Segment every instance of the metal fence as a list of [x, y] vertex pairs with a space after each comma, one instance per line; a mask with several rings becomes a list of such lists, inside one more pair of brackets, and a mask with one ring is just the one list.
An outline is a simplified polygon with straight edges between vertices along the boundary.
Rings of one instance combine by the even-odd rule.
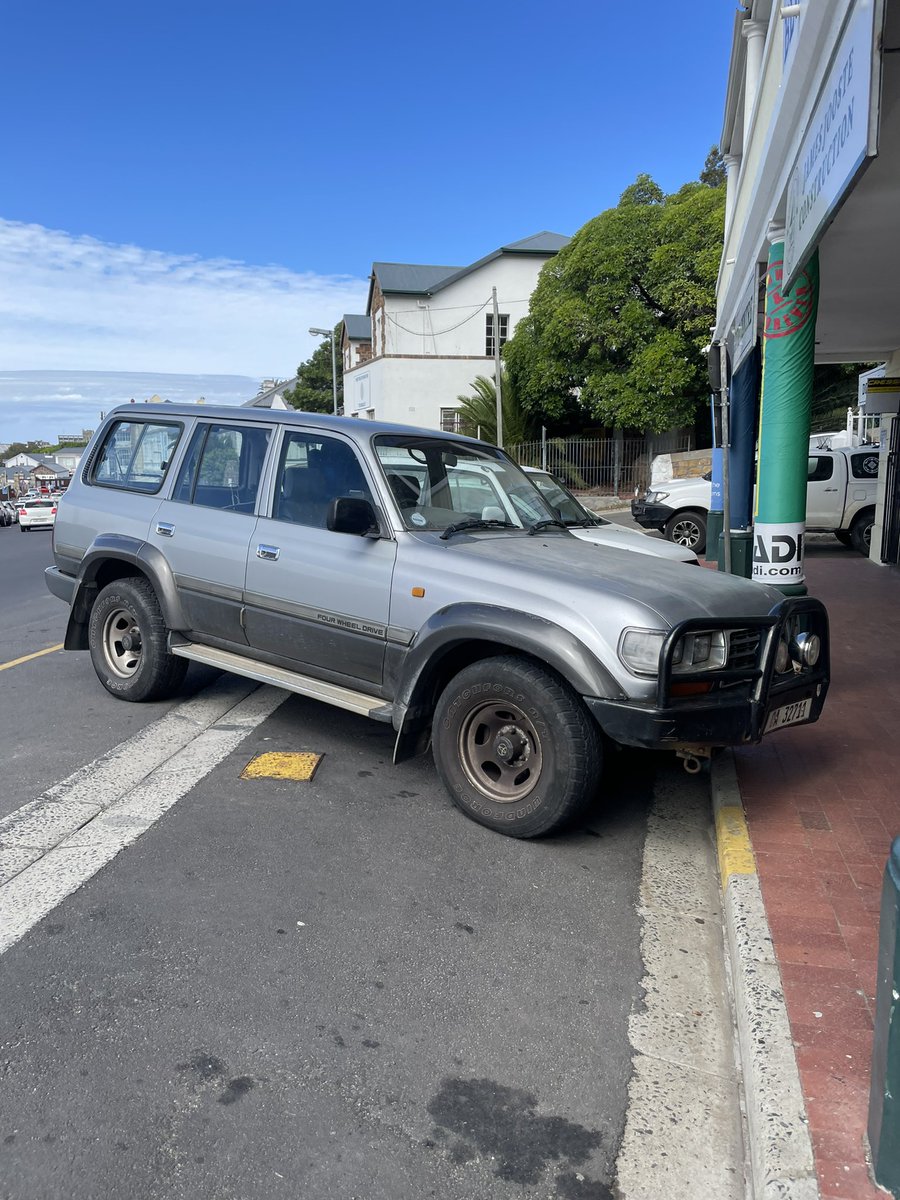
[[547, 439], [540, 441], [507, 445], [504, 450], [521, 465], [543, 468], [558, 476], [571, 488], [613, 495], [630, 495], [637, 486], [642, 490], [650, 484], [650, 463], [656, 454], [692, 450], [693, 435], [676, 431], [660, 435], [599, 439], [583, 438]]

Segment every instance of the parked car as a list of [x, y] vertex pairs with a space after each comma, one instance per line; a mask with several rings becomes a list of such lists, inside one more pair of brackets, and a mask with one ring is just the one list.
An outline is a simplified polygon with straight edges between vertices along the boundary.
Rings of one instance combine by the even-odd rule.
[[55, 524], [57, 513], [57, 502], [49, 498], [27, 500], [19, 502], [17, 509], [20, 532], [27, 533], [33, 529], [46, 528], [52, 528]]
[[[880, 449], [876, 445], [833, 449], [810, 449], [808, 464], [807, 507], [806, 529], [813, 532], [831, 532], [844, 544], [868, 556], [874, 519]], [[708, 472], [703, 478], [676, 479], [649, 490], [632, 501], [632, 516], [643, 528], [663, 530], [667, 539], [702, 554], [706, 547], [706, 533], [711, 494], [711, 477]]]
[[0, 500], [0, 525], [7, 528], [13, 524], [14, 515], [14, 510], [9, 502], [4, 500]]
[[560, 516], [566, 525], [575, 536], [596, 544], [613, 546], [689, 564], [699, 565], [697, 555], [690, 549], [680, 544], [662, 540], [617, 524], [588, 510], [557, 477], [548, 472], [536, 468], [524, 467], [524, 471], [546, 500]]
[[[611, 547], [603, 552], [574, 536], [522, 471], [501, 451], [473, 439], [431, 431], [290, 410], [242, 410], [169, 404], [114, 409], [97, 432], [60, 505], [47, 584], [70, 607], [64, 647], [89, 651], [102, 686], [123, 700], [144, 701], [171, 695], [193, 660], [309, 696], [394, 727], [396, 762], [432, 746], [437, 769], [454, 803], [476, 821], [517, 838], [544, 834], [577, 817], [597, 792], [605, 748], [612, 743], [675, 750], [693, 770], [713, 746], [754, 743], [773, 730], [818, 720], [829, 685], [828, 617], [818, 600], [786, 597], [766, 585], [670, 562]], [[540, 519], [518, 517], [513, 495], [526, 499]]]

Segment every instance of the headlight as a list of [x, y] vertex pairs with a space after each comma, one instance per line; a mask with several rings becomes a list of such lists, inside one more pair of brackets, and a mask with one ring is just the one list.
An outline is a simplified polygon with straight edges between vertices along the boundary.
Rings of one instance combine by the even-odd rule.
[[662, 632], [657, 631], [632, 629], [626, 631], [620, 640], [619, 657], [627, 668], [634, 673], [644, 675], [656, 675], [658, 671], [659, 655], [666, 635]]
[[[720, 668], [725, 665], [727, 654], [725, 635], [722, 631], [703, 631], [684, 635], [675, 647], [672, 659], [672, 675], [683, 675]], [[659, 655], [667, 634], [661, 631], [632, 629], [625, 631], [620, 641], [619, 656], [626, 667], [635, 674], [654, 676], [658, 675]]]
[[659, 503], [667, 499], [669, 494], [663, 491], [648, 491], [646, 495], [646, 502], [652, 504]]
[[681, 674], [716, 669], [724, 666], [726, 659], [726, 645], [725, 636], [722, 630], [687, 634], [676, 645], [673, 657], [673, 674]]

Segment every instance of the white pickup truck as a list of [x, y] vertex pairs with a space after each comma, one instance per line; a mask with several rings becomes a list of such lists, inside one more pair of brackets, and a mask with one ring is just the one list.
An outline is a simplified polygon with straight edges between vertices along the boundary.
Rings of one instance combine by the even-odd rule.
[[[809, 449], [806, 528], [810, 531], [833, 533], [843, 543], [868, 556], [874, 518], [879, 457], [879, 446], [872, 445], [832, 449]], [[680, 544], [697, 553], [705, 551], [707, 522], [711, 496], [710, 475], [699, 478], [677, 479], [655, 486], [632, 501], [632, 516], [643, 528], [661, 530], [669, 540]]]

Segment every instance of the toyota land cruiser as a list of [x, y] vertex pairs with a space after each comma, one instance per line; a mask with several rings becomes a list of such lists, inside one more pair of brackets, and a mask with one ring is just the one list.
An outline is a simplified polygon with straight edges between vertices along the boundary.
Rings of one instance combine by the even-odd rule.
[[573, 820], [599, 787], [604, 748], [611, 743], [675, 750], [694, 766], [715, 746], [752, 743], [775, 729], [818, 719], [829, 683], [826, 610], [813, 599], [787, 599], [768, 586], [577, 539], [525, 474], [503, 452], [480, 441], [438, 432], [307, 413], [167, 404], [115, 409], [97, 432], [58, 508], [47, 586], [70, 606], [65, 648], [89, 651], [101, 684], [129, 702], [162, 698], [178, 689], [189, 661], [198, 661], [321, 700], [394, 727], [396, 761], [432, 746], [437, 769], [455, 804], [478, 822], [516, 837], [540, 835]]

